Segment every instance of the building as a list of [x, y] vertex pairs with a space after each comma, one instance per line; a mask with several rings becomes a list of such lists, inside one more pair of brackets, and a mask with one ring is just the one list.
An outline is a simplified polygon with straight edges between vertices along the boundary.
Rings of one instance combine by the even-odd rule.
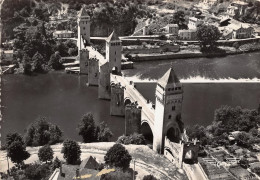
[[189, 17], [189, 21], [188, 25], [189, 29], [196, 29], [198, 25], [203, 24], [203, 21], [195, 17]]
[[203, 3], [206, 4], [211, 7], [212, 6], [218, 2], [218, 0], [204, 0]]
[[82, 161], [80, 165], [72, 165], [62, 164], [60, 168], [55, 170], [49, 179], [50, 180], [56, 180], [75, 179], [86, 179], [86, 178], [90, 180], [98, 180], [102, 177], [100, 176], [95, 176], [99, 173], [98, 168], [99, 164], [96, 160], [96, 159], [91, 156], [90, 157]]
[[238, 12], [238, 7], [234, 6], [231, 6], [231, 5], [227, 7], [227, 12], [230, 17], [234, 17]]
[[74, 37], [74, 33], [71, 31], [65, 30], [61, 30], [59, 31], [55, 31], [53, 34], [54, 37], [59, 38], [70, 38]]
[[86, 7], [83, 7], [80, 12], [78, 18], [78, 37], [82, 37], [84, 41], [88, 42], [89, 44], [90, 42], [90, 17], [87, 12], [85, 8]]
[[248, 3], [247, 2], [239, 1], [235, 1], [231, 3], [231, 7], [232, 6], [239, 8], [237, 10], [239, 15], [243, 15], [244, 14], [247, 7], [248, 7]]
[[166, 33], [170, 34], [175, 35], [177, 36], [178, 34], [179, 28], [178, 24], [168, 24], [166, 27]]
[[14, 51], [12, 50], [4, 50], [0, 49], [1, 61], [1, 65], [3, 62], [3, 64], [7, 63], [11, 63], [13, 61], [13, 57]]
[[251, 38], [253, 34], [254, 29], [252, 27], [244, 28], [243, 28], [241, 24], [241, 27], [237, 28], [238, 27], [234, 28], [233, 29], [232, 39], [242, 39]]
[[194, 29], [191, 29], [187, 30], [179, 30], [178, 37], [180, 40], [195, 40], [197, 39], [196, 30]]
[[121, 72], [121, 68], [122, 52], [122, 46], [121, 41], [118, 37], [115, 32], [111, 32], [113, 33], [106, 39], [106, 59], [109, 63], [110, 61], [110, 71], [116, 71], [114, 72], [119, 73]]
[[181, 138], [181, 134], [183, 133], [183, 125], [180, 119], [179, 120], [182, 109], [183, 93], [183, 88], [173, 69], [171, 67], [164, 75], [163, 77], [158, 80], [156, 88], [156, 93], [155, 95], [156, 99], [155, 114], [154, 125], [156, 128], [154, 131], [153, 149], [159, 153], [163, 153], [163, 147], [164, 145], [162, 140], [166, 134], [170, 141], [175, 142], [179, 142]]

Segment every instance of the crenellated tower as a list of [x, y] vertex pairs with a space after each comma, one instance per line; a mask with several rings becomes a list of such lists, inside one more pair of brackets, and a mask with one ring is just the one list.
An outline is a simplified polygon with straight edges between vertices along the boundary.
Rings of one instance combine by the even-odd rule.
[[111, 72], [118, 74], [122, 73], [121, 72], [121, 67], [122, 51], [121, 53], [122, 47], [121, 41], [118, 37], [114, 31], [113, 31], [110, 36], [106, 39], [106, 59], [109, 63], [110, 71]]
[[159, 153], [163, 154], [165, 135], [171, 142], [179, 142], [181, 138], [181, 134], [183, 133], [183, 124], [181, 120], [181, 116], [183, 96], [183, 88], [173, 69], [171, 67], [164, 75], [163, 77], [158, 80], [156, 90], [155, 118], [154, 121], [154, 132], [153, 149]]
[[90, 17], [87, 12], [84, 6], [80, 11], [80, 12], [78, 16], [78, 44], [79, 50], [83, 48], [85, 47], [81, 47], [82, 45], [83, 44], [90, 43]]

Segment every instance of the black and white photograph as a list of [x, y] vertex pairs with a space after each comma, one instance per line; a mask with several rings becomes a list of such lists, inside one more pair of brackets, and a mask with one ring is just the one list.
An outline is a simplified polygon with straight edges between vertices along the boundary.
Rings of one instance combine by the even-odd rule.
[[7, 180], [72, 180], [76, 179], [89, 180], [260, 180], [260, 0], [0, 0], [0, 164], [0, 179]]

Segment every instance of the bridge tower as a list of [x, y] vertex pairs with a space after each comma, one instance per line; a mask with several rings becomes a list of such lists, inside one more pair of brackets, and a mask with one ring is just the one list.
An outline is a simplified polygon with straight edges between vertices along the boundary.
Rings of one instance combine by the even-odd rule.
[[112, 72], [116, 74], [120, 74], [121, 72], [121, 68], [122, 50], [122, 46], [121, 41], [118, 37], [114, 31], [113, 31], [110, 36], [106, 39], [106, 59], [109, 63], [110, 72]]
[[153, 150], [157, 151], [157, 152], [162, 154], [164, 150], [164, 146], [165, 136], [172, 142], [179, 142], [181, 138], [181, 133], [183, 133], [183, 124], [181, 120], [181, 115], [183, 95], [183, 88], [173, 69], [171, 67], [164, 75], [161, 79], [158, 80], [157, 84], [155, 97], [156, 97], [155, 113], [154, 126], [154, 131]]
[[83, 48], [82, 46], [81, 48], [81, 43], [79, 42], [83, 41], [84, 44], [89, 43], [90, 43], [90, 17], [87, 12], [85, 8], [86, 7], [82, 7], [82, 8], [79, 14], [78, 19], [78, 43], [79, 43], [78, 45], [79, 49]]

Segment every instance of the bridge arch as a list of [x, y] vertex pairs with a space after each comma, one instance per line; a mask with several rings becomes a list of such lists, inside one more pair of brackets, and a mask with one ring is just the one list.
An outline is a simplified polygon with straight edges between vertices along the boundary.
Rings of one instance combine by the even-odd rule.
[[146, 120], [142, 120], [141, 123], [141, 132], [144, 136], [147, 141], [148, 144], [153, 143], [153, 132], [151, 127], [148, 121]]
[[169, 128], [168, 129], [166, 132], [166, 135], [171, 142], [179, 143], [180, 137], [180, 132], [178, 128], [173, 126], [172, 126]]
[[132, 103], [131, 99], [128, 97], [127, 96], [124, 100], [124, 104], [125, 106]]
[[183, 152], [183, 162], [187, 164], [193, 164], [197, 162], [197, 158], [196, 153], [193, 149], [189, 149]]
[[117, 66], [114, 66], [112, 69], [112, 74], [117, 75], [119, 74], [119, 71]]

